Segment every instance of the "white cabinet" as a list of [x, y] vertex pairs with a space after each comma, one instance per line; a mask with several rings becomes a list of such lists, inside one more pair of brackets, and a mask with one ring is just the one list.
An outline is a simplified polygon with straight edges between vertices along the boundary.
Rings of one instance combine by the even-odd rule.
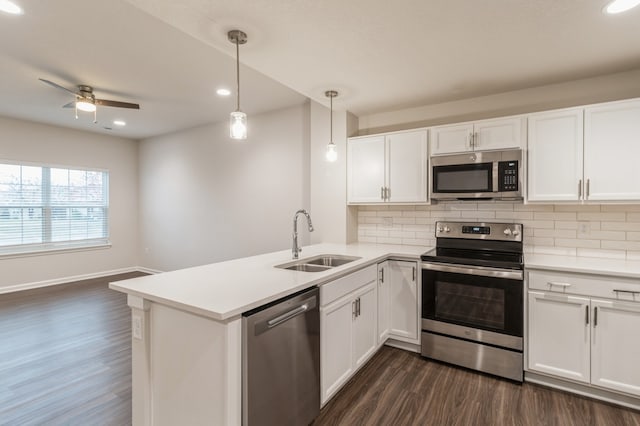
[[538, 372], [640, 397], [640, 370], [637, 365], [640, 354], [640, 340], [637, 333], [640, 328], [640, 284], [635, 280], [538, 270], [529, 272], [528, 313], [528, 370]]
[[389, 289], [390, 281], [385, 279], [385, 274], [388, 274], [389, 264], [389, 260], [378, 264], [378, 345], [383, 345], [389, 336], [390, 320], [390, 300]]
[[640, 303], [631, 303], [600, 299], [592, 299], [591, 304], [593, 311], [592, 346], [591, 353], [591, 382], [595, 385], [635, 395], [640, 397], [640, 369], [638, 365], [640, 358]]
[[528, 201], [542, 201], [546, 202], [567, 201], [583, 202], [596, 201], [640, 201], [640, 169], [636, 163], [640, 153], [640, 99], [594, 105], [583, 108], [574, 108], [533, 114], [528, 117]]
[[419, 306], [419, 292], [417, 262], [390, 260], [378, 265], [378, 343], [382, 344], [387, 338], [391, 338], [414, 344], [419, 344], [419, 321], [420, 317]]
[[613, 102], [585, 108], [584, 161], [585, 195], [587, 200], [594, 201], [615, 200], [613, 201], [640, 200], [640, 167], [638, 167], [638, 158], [640, 158], [640, 100]]
[[427, 130], [418, 130], [407, 132], [399, 132], [381, 135], [354, 138], [348, 139], [347, 182], [348, 203], [425, 203], [427, 199]]
[[446, 154], [480, 150], [493, 150], [513, 148], [521, 148], [524, 144], [524, 133], [525, 126], [523, 117], [511, 117], [505, 118], [479, 121], [474, 123], [467, 123], [435, 127], [431, 130], [430, 155]]
[[527, 197], [529, 201], [578, 201], [582, 198], [583, 176], [583, 108], [575, 108], [529, 115], [528, 120], [528, 186]]
[[373, 265], [339, 279], [335, 280], [320, 287], [321, 365], [321, 396], [322, 404], [326, 403], [374, 353], [377, 347], [377, 266]]
[[528, 296], [529, 320], [529, 348], [528, 359], [529, 369], [538, 371], [582, 382], [589, 383], [590, 379], [590, 361], [589, 357], [590, 335], [590, 327], [587, 321], [589, 313], [589, 298], [570, 296], [548, 292], [529, 291]]

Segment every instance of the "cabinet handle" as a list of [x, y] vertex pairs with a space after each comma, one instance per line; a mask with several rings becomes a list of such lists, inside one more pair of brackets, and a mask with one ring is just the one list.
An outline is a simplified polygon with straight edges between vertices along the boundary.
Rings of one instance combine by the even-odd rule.
[[473, 137], [473, 143], [474, 149], [478, 147], [479, 146], [478, 139], [478, 133], [476, 132], [474, 132]]
[[356, 298], [356, 317], [359, 317], [360, 315], [360, 296], [357, 300]]
[[473, 148], [473, 133], [470, 133], [469, 136], [468, 141], [469, 139], [469, 147], [472, 148]]
[[625, 293], [634, 295], [639, 294], [640, 294], [640, 291], [625, 290], [615, 289], [614, 288], [613, 292], [618, 293]]
[[387, 201], [390, 199], [390, 188], [386, 187], [385, 188], [385, 197]]
[[589, 325], [589, 305], [585, 306], [585, 317], [586, 325]]
[[586, 199], [588, 199], [590, 195], [590, 179], [587, 179], [586, 182]]
[[547, 283], [550, 287], [555, 286], [566, 288], [571, 286], [572, 285], [571, 283], [557, 282], [552, 282], [550, 281]]
[[580, 199], [582, 196], [582, 179], [580, 179], [578, 185], [578, 198]]
[[380, 195], [382, 200], [384, 201], [385, 197], [384, 196], [384, 187], [381, 187], [381, 191]]
[[382, 268], [381, 271], [381, 282], [384, 283], [384, 268]]
[[412, 279], [415, 283], [416, 279], [416, 269], [415, 265], [412, 269], [412, 277], [413, 277]]
[[597, 314], [598, 314], [597, 306], [595, 307], [594, 308], [594, 316], [593, 320], [594, 322], [594, 326], [595, 328], [598, 324], [598, 318]]

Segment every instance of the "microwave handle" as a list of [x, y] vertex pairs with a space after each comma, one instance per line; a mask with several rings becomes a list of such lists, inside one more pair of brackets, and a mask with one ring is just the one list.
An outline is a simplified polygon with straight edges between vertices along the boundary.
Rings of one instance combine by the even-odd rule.
[[499, 190], [499, 166], [498, 168], [499, 162], [494, 160], [493, 164], [492, 173], [492, 191], [496, 194]]

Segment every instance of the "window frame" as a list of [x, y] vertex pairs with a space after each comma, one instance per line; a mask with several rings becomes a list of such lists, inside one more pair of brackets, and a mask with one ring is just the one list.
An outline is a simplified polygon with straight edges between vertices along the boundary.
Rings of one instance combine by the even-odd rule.
[[[9, 245], [0, 245], [0, 259], [18, 257], [49, 254], [56, 252], [92, 250], [110, 248], [112, 245], [110, 239], [110, 170], [96, 167], [78, 166], [13, 160], [0, 158], [0, 164], [48, 169], [49, 173], [43, 173], [43, 178], [40, 185], [42, 205], [33, 208], [42, 209], [42, 223], [43, 241], [38, 243], [25, 243]], [[61, 169], [69, 171], [95, 172], [102, 173], [102, 181], [104, 202], [101, 206], [91, 205], [68, 205], [64, 206], [52, 204], [51, 191], [51, 169]], [[52, 226], [53, 216], [52, 211], [56, 208], [70, 209], [77, 208], [96, 208], [102, 210], [104, 219], [103, 227], [104, 231], [103, 237], [60, 241], [52, 241]], [[24, 210], [33, 206], [19, 205], [21, 206], [0, 206], [3, 208]]]

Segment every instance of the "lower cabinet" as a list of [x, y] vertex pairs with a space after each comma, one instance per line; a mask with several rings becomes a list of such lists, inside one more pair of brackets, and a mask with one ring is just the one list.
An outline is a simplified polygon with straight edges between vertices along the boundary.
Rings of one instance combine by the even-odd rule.
[[640, 397], [640, 370], [638, 363], [640, 356], [640, 285], [637, 281], [613, 279], [587, 275], [538, 271], [530, 271], [529, 276], [528, 311], [528, 370], [535, 371]]
[[419, 344], [419, 320], [420, 316], [418, 303], [419, 297], [418, 273], [417, 262], [389, 260], [378, 264], [378, 342], [381, 346], [388, 337], [414, 344]]
[[321, 326], [321, 400], [324, 405], [355, 372], [362, 365], [373, 355], [377, 347], [377, 286], [376, 281], [377, 267], [374, 265], [321, 286], [320, 306]]

